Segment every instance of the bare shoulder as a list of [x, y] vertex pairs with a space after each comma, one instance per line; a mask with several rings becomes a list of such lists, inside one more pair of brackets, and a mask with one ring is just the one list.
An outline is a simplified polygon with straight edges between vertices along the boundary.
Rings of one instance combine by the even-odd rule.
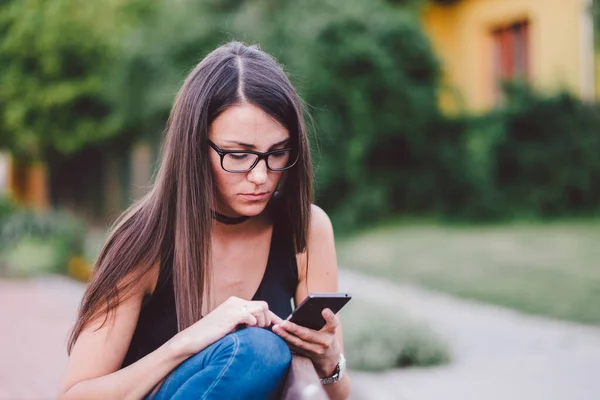
[[[125, 297], [138, 296], [142, 296], [153, 293], [157, 285], [159, 276], [160, 266], [160, 262], [155, 262], [149, 269], [142, 273], [136, 272], [130, 274], [122, 278], [117, 284], [117, 290], [120, 291], [120, 295]], [[138, 269], [142, 270], [143, 266]]]
[[333, 270], [337, 270], [334, 235], [333, 227], [330, 219], [326, 212], [321, 208], [313, 204], [311, 207], [311, 220], [308, 233], [307, 246], [304, 252], [298, 254], [297, 258], [300, 281], [304, 281], [307, 277], [307, 269], [314, 270], [328, 275], [332, 275]]
[[326, 236], [333, 236], [333, 227], [330, 219], [326, 212], [321, 208], [313, 203], [311, 206], [311, 221], [309, 231], [309, 242], [314, 240], [316, 238]]

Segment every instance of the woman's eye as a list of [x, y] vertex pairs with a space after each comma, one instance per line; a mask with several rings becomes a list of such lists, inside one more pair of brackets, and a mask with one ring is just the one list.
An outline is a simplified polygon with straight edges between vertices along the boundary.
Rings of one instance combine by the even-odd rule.
[[240, 153], [230, 153], [229, 156], [234, 159], [237, 160], [243, 160], [247, 158], [248, 158], [249, 155], [248, 154]]
[[271, 157], [279, 158], [287, 156], [288, 151], [284, 150], [277, 152], [271, 154]]

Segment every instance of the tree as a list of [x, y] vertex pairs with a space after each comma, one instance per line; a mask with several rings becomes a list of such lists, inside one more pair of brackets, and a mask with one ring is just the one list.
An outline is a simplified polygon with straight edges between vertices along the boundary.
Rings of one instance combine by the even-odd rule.
[[118, 121], [112, 117], [113, 109], [106, 92], [109, 71], [119, 54], [120, 40], [127, 31], [127, 17], [140, 12], [139, 2], [83, 2], [71, 0], [8, 0], [0, 3], [0, 146], [8, 148], [18, 159], [42, 160], [48, 150], [66, 154], [74, 153], [88, 145], [115, 135], [119, 132]]

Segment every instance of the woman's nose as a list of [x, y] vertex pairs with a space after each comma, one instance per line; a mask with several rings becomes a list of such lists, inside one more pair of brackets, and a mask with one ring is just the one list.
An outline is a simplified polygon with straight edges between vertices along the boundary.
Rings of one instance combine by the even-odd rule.
[[265, 160], [260, 160], [256, 166], [252, 170], [248, 172], [248, 179], [254, 183], [258, 185], [266, 183], [267, 177], [268, 172]]

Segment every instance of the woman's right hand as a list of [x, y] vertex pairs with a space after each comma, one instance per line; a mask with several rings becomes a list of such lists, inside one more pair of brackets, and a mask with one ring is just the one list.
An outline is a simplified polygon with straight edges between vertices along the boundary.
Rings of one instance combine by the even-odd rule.
[[273, 324], [282, 322], [281, 318], [270, 311], [266, 302], [262, 301], [249, 301], [233, 296], [232, 296], [199, 321], [179, 333], [172, 339], [173, 347], [187, 355], [192, 355], [197, 353], [216, 341], [240, 327], [267, 327]]

